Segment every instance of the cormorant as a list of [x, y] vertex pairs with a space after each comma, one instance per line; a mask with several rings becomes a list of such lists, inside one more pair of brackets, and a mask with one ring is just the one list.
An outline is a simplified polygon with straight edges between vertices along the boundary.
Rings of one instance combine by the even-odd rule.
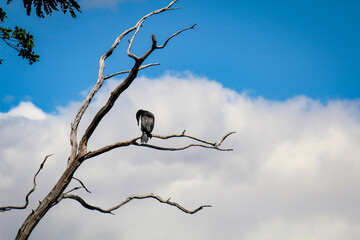
[[148, 138], [150, 138], [152, 137], [151, 133], [154, 127], [154, 124], [155, 120], [154, 116], [151, 112], [144, 110], [141, 109], [136, 113], [136, 117], [138, 125], [139, 125], [139, 121], [141, 117], [141, 130], [142, 132], [141, 143], [146, 143], [148, 142]]

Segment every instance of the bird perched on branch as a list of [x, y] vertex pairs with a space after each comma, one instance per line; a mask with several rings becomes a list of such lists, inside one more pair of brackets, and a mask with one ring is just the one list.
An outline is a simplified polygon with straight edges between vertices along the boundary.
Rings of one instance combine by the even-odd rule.
[[144, 110], [140, 109], [136, 114], [136, 117], [138, 125], [139, 125], [139, 121], [141, 118], [141, 130], [142, 132], [141, 143], [146, 143], [148, 142], [148, 138], [152, 138], [152, 137], [151, 133], [154, 127], [154, 124], [155, 120], [154, 116], [151, 112]]

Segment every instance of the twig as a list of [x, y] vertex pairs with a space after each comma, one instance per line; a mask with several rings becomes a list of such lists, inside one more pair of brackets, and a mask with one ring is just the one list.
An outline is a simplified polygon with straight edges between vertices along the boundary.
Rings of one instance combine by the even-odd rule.
[[[104, 76], [104, 80], [108, 79], [115, 76], [126, 73], [130, 73], [132, 71], [130, 70], [125, 70], [127, 71], [123, 71], [112, 74], [105, 77]], [[153, 64], [148, 64], [140, 67], [139, 70], [145, 69], [146, 68], [152, 66], [160, 65], [160, 63], [151, 63]]]
[[36, 182], [36, 178], [39, 173], [42, 169], [46, 161], [52, 154], [48, 155], [46, 155], [45, 159], [43, 161], [40, 165], [39, 169], [38, 170], [34, 176], [33, 181], [33, 188], [29, 191], [25, 197], [25, 202], [24, 206], [10, 206], [0, 207], [0, 212], [10, 211], [12, 209], [24, 209], [28, 206], [29, 202], [29, 196], [34, 192], [37, 185]]
[[111, 208], [107, 209], [103, 209], [99, 207], [91, 205], [87, 203], [80, 197], [76, 195], [70, 195], [66, 194], [61, 198], [66, 199], [72, 199], [77, 201], [84, 207], [91, 210], [95, 210], [103, 213], [107, 213], [114, 214], [113, 211], [118, 209], [121, 207], [134, 199], [141, 199], [152, 198], [157, 200], [161, 203], [167, 204], [176, 207], [182, 211], [189, 214], [193, 214], [201, 210], [206, 207], [211, 207], [211, 205], [203, 205], [193, 210], [189, 210], [185, 208], [179, 204], [175, 202], [170, 201], [170, 198], [166, 200], [165, 200], [159, 196], [152, 193], [151, 194], [139, 195], [133, 195], [129, 197], [119, 204]]
[[77, 190], [83, 188], [81, 187], [74, 187], [74, 188], [64, 193], [64, 194], [68, 194], [69, 193]]
[[216, 147], [217, 145], [217, 147], [221, 145], [224, 140], [230, 135], [237, 132], [234, 131], [232, 132], [230, 132], [225, 135], [220, 141], [219, 143], [215, 144]]
[[214, 146], [217, 144], [215, 143], [214, 143], [197, 138], [192, 136], [188, 135], [185, 134], [186, 130], [185, 130], [181, 133], [183, 134], [175, 134], [167, 136], [156, 135], [152, 135], [153, 137], [165, 140], [171, 138], [183, 137], [188, 138], [199, 142], [203, 142], [202, 143]]
[[82, 188], [83, 188], [89, 193], [91, 193], [86, 187], [81, 180], [75, 177], [71, 177], [76, 180], [81, 184]]
[[172, 35], [166, 40], [162, 46], [156, 46], [157, 49], [160, 49], [165, 47], [171, 38], [172, 38], [184, 31], [192, 29], [195, 29], [196, 24], [192, 25], [192, 26], [181, 30]]

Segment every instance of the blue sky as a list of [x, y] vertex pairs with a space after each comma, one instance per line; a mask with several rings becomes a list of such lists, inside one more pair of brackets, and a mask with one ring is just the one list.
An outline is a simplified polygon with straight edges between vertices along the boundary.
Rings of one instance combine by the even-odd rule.
[[[197, 76], [205, 76], [239, 92], [247, 91], [251, 95], [282, 101], [297, 95], [304, 95], [325, 101], [335, 99], [358, 99], [360, 90], [360, 26], [360, 1], [196, 1], [184, 0], [177, 3], [182, 9], [157, 16], [146, 21], [134, 47], [135, 54], [141, 55], [151, 44], [150, 37], [154, 33], [159, 42], [178, 30], [196, 23], [199, 29], [187, 32], [176, 38], [163, 50], [157, 52], [151, 56], [148, 62], [160, 62], [160, 66], [145, 70], [140, 74], [151, 78], [161, 76], [167, 71], [179, 72], [190, 71]], [[109, 47], [120, 33], [132, 26], [145, 14], [166, 5], [168, 1], [107, 1], [101, 6], [90, 6], [82, 3], [82, 13], [75, 19], [61, 13], [56, 13], [45, 19], [40, 19], [34, 16], [27, 17], [20, 1], [15, 1], [9, 6], [2, 6], [8, 14], [8, 26], [19, 25], [31, 31], [35, 38], [36, 51], [41, 57], [39, 62], [31, 66], [26, 61], [19, 58], [15, 51], [1, 44], [1, 56], [6, 60], [0, 67], [1, 86], [0, 91], [0, 111], [6, 111], [15, 106], [21, 101], [30, 100], [46, 112], [54, 112], [57, 106], [63, 106], [72, 101], [80, 101], [83, 97], [80, 92], [88, 89], [96, 82], [98, 67], [98, 59]], [[106, 70], [107, 74], [129, 69], [133, 60], [124, 55], [125, 42], [108, 61]]]

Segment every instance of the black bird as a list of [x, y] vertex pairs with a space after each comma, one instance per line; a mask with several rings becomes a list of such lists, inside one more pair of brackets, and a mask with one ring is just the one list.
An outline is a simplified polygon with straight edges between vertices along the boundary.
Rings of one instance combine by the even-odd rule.
[[136, 117], [138, 125], [139, 125], [139, 121], [141, 117], [141, 130], [142, 132], [141, 143], [146, 143], [148, 142], [148, 138], [152, 138], [152, 137], [151, 133], [154, 127], [154, 124], [155, 120], [154, 116], [151, 112], [144, 110], [140, 109], [136, 114]]

